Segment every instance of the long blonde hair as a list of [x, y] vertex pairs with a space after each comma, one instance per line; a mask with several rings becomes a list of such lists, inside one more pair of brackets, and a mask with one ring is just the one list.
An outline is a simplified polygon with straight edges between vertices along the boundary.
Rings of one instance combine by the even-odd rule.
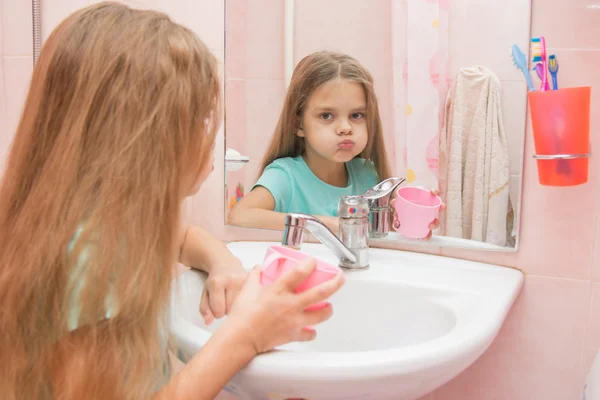
[[[62, 357], [77, 353], [88, 361], [79, 372], [86, 399], [138, 399], [148, 397], [161, 377], [167, 354], [163, 344], [169, 289], [176, 256], [181, 202], [205, 165], [220, 122], [220, 88], [216, 58], [194, 34], [159, 12], [134, 10], [118, 3], [95, 4], [71, 15], [58, 26], [46, 41], [32, 76], [31, 84], [0, 188], [0, 392], [5, 400], [72, 398], [59, 391], [71, 387], [73, 382], [52, 382], [52, 368], [61, 367]], [[79, 299], [79, 330], [69, 333], [68, 323], [71, 299]], [[116, 300], [113, 318], [105, 319], [107, 297]], [[69, 252], [75, 233], [81, 228], [81, 233]]]
[[340, 78], [361, 84], [364, 89], [367, 103], [366, 113], [368, 136], [367, 147], [357, 156], [373, 162], [380, 179], [385, 179], [391, 176], [388, 158], [386, 153], [377, 97], [375, 94], [372, 75], [357, 60], [346, 54], [329, 51], [319, 51], [311, 54], [303, 58], [295, 68], [274, 133], [259, 167], [260, 176], [266, 167], [275, 160], [284, 157], [296, 157], [302, 155], [305, 150], [305, 139], [295, 135], [300, 126], [305, 108], [310, 98], [317, 89], [329, 81]]

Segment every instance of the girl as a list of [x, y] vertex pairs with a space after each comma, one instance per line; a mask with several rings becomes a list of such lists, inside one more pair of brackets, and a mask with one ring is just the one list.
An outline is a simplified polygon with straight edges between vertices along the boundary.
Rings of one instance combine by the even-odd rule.
[[326, 51], [310, 54], [301, 60], [295, 69], [274, 134], [259, 169], [260, 178], [251, 192], [238, 202], [230, 215], [230, 222], [235, 225], [271, 229], [283, 229], [285, 213], [292, 212], [308, 213], [317, 216], [337, 233], [337, 207], [339, 199], [345, 195], [361, 195], [379, 181], [390, 177], [388, 160], [385, 149], [377, 99], [375, 94], [371, 75], [358, 61], [348, 55]]
[[[341, 276], [305, 293], [295, 294], [295, 288], [314, 269], [314, 262], [307, 262], [271, 286], [262, 288], [256, 268], [249, 274], [233, 303], [239, 285], [224, 286], [225, 277], [240, 273], [239, 262], [203, 230], [181, 228], [179, 222], [182, 200], [197, 191], [210, 172], [215, 134], [221, 121], [217, 62], [206, 46], [189, 31], [158, 12], [133, 10], [117, 3], [101, 3], [76, 12], [60, 24], [47, 40], [34, 71], [24, 111], [15, 136], [0, 189], [0, 343], [0, 392], [6, 400], [27, 399], [213, 399], [230, 378], [257, 354], [293, 340], [313, 340], [315, 332], [301, 328], [320, 323], [331, 316], [331, 307], [307, 312], [304, 308], [333, 294], [343, 284]], [[168, 384], [167, 329], [168, 299], [173, 265], [179, 255], [182, 262], [207, 269], [215, 282], [203, 297], [205, 318], [226, 312], [230, 315], [205, 346]]]
[[[239, 201], [229, 215], [229, 222], [234, 225], [256, 228], [280, 230], [284, 228], [285, 213], [293, 212], [306, 213], [316, 216], [335, 233], [339, 228], [337, 213], [338, 202], [342, 196], [363, 194], [378, 182], [391, 176], [382, 130], [378, 104], [371, 75], [358, 61], [347, 55], [326, 50], [309, 55], [300, 61], [294, 71], [275, 132], [259, 168], [260, 177], [250, 193]], [[437, 218], [429, 225], [430, 231], [426, 239], [431, 238], [432, 230], [440, 226]]]

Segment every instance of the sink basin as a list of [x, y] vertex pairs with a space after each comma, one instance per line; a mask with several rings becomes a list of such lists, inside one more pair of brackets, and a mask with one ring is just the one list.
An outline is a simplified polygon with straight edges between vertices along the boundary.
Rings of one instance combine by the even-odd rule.
[[[370, 253], [370, 268], [362, 271], [345, 271], [346, 283], [330, 300], [334, 310], [332, 318], [317, 327], [318, 338], [312, 342], [292, 343], [257, 357], [234, 377], [227, 389], [245, 400], [280, 400], [298, 398], [317, 400], [351, 400], [355, 399], [398, 400], [417, 399], [443, 385], [471, 365], [489, 346], [496, 336], [523, 284], [524, 275], [518, 270], [449, 258], [406, 252], [371, 248]], [[222, 320], [205, 327], [198, 310], [205, 274], [192, 270], [180, 276], [174, 285], [171, 305], [172, 317], [172, 332], [178, 340], [184, 362], [201, 348]], [[235, 242], [228, 245], [229, 249], [240, 258], [247, 269], [261, 263], [268, 246], [278, 243], [258, 242]], [[335, 264], [336, 257], [322, 244], [303, 244], [302, 251]]]

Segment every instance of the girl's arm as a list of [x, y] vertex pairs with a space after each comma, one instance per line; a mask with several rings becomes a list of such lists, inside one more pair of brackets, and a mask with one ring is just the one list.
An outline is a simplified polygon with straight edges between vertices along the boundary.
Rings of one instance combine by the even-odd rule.
[[240, 260], [231, 253], [225, 244], [203, 229], [189, 225], [183, 227], [180, 232], [180, 253], [179, 262], [189, 267], [204, 271], [209, 274], [205, 282], [200, 305], [200, 311], [208, 326], [215, 318], [219, 319], [228, 314], [246, 278], [246, 272]]
[[228, 223], [238, 226], [261, 229], [280, 230], [284, 230], [284, 222], [286, 214], [274, 211], [275, 205], [275, 201], [269, 190], [263, 187], [258, 186], [240, 200], [234, 207], [229, 214]]
[[168, 384], [152, 397], [151, 400], [210, 400], [214, 399], [239, 370], [249, 363], [256, 354], [251, 346], [245, 346], [240, 339], [240, 334], [224, 324], [209, 340], [184, 368], [171, 379]]
[[185, 225], [180, 229], [180, 253], [179, 262], [186, 266], [210, 273], [217, 269], [224, 269], [229, 270], [233, 267], [238, 267], [243, 270], [240, 260], [231, 253], [224, 243], [205, 230], [195, 226]]
[[[168, 383], [152, 396], [149, 400], [211, 400], [216, 397], [229, 380], [255, 356], [256, 352], [244, 337], [242, 332], [224, 323], [212, 336], [206, 344]], [[114, 359], [117, 355], [111, 355], [104, 352], [93, 352], [89, 350], [99, 338], [84, 327], [73, 332], [59, 342], [50, 367], [54, 398], [66, 400], [86, 399], [95, 400], [107, 399], [122, 400], [123, 395], [115, 384], [125, 372], [121, 370]], [[101, 374], [92, 372], [95, 365], [102, 364], [103, 360], [114, 367], [106, 370]]]
[[[274, 211], [275, 205], [275, 201], [270, 191], [261, 186], [258, 186], [240, 200], [229, 214], [228, 222], [232, 225], [258, 229], [283, 230], [285, 225], [285, 219], [286, 213], [283, 213]], [[337, 217], [325, 216], [315, 216], [320, 220], [333, 232], [337, 234], [339, 230], [339, 220]], [[302, 212], [302, 210], [292, 210], [292, 212]]]

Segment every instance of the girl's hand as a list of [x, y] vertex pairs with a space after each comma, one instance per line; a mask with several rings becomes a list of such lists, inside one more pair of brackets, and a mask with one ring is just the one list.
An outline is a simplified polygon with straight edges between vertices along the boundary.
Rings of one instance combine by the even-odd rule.
[[237, 296], [245, 281], [247, 274], [239, 259], [232, 258], [227, 264], [217, 265], [213, 265], [204, 286], [200, 304], [200, 312], [204, 319], [205, 325], [210, 325], [216, 317], [218, 319], [228, 314]]
[[[440, 223], [439, 219], [435, 219], [430, 223], [429, 228], [430, 229], [429, 234], [422, 240], [429, 240], [432, 236], [433, 230], [438, 228], [440, 224]], [[435, 190], [431, 190], [431, 194], [435, 196], [439, 196], [439, 191], [440, 190], [436, 189]], [[442, 203], [440, 208], [440, 212], [445, 210], [446, 206], [445, 203]]]
[[304, 281], [315, 268], [316, 264], [314, 260], [309, 259], [302, 262], [268, 287], [260, 284], [260, 269], [256, 268], [249, 273], [245, 283], [237, 298], [222, 329], [232, 329], [245, 346], [250, 346], [256, 355], [270, 350], [276, 347], [294, 341], [306, 341], [313, 340], [316, 336], [316, 331], [305, 327], [314, 326], [330, 318], [332, 314], [332, 308], [331, 304], [315, 310], [305, 310], [309, 306], [325, 300], [335, 293], [343, 284], [344, 279], [341, 273], [336, 277], [304, 292], [296, 293], [295, 288]]

